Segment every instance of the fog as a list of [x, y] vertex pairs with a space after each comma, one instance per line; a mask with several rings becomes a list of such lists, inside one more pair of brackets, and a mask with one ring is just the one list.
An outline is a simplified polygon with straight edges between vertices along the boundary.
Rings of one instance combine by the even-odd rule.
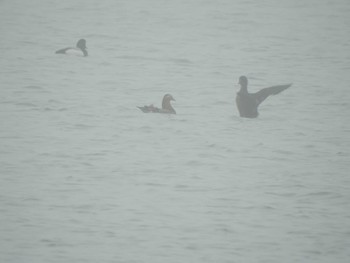
[[[0, 100], [0, 262], [53, 262], [160, 262], [270, 262], [288, 262], [347, 263], [350, 256], [350, 192], [349, 165], [350, 131], [349, 110], [350, 56], [349, 51], [350, 3], [346, 0], [332, 1], [239, 1], [223, 0], [163, 1], [159, 0], [111, 1], [2, 0], [0, 4], [1, 95]], [[258, 118], [240, 118], [235, 99], [239, 89], [238, 80], [241, 75], [248, 76], [250, 93], [270, 86], [293, 83], [287, 90], [268, 98], [260, 105]], [[164, 94], [171, 94], [176, 101], [170, 101], [177, 114], [144, 113], [136, 106], [153, 105], [161, 108]], [[79, 39], [85, 39], [88, 53], [86, 57], [54, 53], [66, 47], [74, 47]]]

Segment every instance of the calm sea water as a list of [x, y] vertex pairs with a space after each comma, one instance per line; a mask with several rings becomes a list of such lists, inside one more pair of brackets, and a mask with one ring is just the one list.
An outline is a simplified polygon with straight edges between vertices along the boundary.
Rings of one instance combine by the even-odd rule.
[[[0, 100], [0, 262], [131, 262], [325, 262], [348, 262], [350, 255], [350, 184], [349, 171], [350, 127], [349, 117], [350, 49], [350, 4], [347, 0], [329, 1], [239, 1], [223, 0], [163, 1], [159, 0], [41, 1], [2, 0], [0, 4], [1, 95]], [[284, 92], [268, 99], [261, 105], [259, 119], [243, 119], [239, 117], [234, 100], [239, 75], [248, 75], [252, 92], [268, 86], [293, 82], [293, 86]], [[152, 103], [159, 106], [164, 93], [171, 93], [177, 101], [173, 104], [178, 114], [174, 116], [141, 113], [136, 107]], [[67, 46], [73, 46], [80, 37], [87, 40], [89, 56], [85, 58], [56, 55], [54, 51]]]

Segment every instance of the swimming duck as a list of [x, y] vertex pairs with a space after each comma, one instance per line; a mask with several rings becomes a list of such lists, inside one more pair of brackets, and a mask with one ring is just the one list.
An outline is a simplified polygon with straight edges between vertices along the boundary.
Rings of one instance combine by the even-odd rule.
[[86, 44], [86, 40], [84, 39], [80, 39], [77, 43], [75, 48], [73, 47], [69, 47], [61, 49], [55, 52], [57, 54], [67, 54], [71, 55], [84, 56], [84, 57], [88, 56], [88, 53], [86, 49], [87, 49]]
[[289, 84], [274, 86], [262, 89], [255, 93], [248, 93], [247, 87], [248, 85], [248, 78], [242, 75], [239, 79], [239, 84], [241, 87], [236, 97], [236, 103], [239, 113], [241, 117], [250, 118], [256, 118], [258, 115], [258, 107], [267, 97], [271, 95], [275, 95], [283, 91], [288, 88], [293, 84]]
[[165, 94], [162, 101], [162, 108], [159, 108], [152, 105], [140, 107], [138, 106], [139, 109], [145, 113], [150, 113], [148, 112], [156, 113], [175, 114], [176, 114], [176, 112], [172, 106], [170, 102], [171, 101], [175, 101], [175, 100], [171, 94]]

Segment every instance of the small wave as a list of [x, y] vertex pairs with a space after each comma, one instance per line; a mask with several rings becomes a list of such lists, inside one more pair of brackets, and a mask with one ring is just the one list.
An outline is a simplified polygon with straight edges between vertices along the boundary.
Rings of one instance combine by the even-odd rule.
[[306, 194], [306, 196], [328, 196], [335, 195], [335, 193], [327, 191], [321, 191], [317, 192], [314, 192]]
[[275, 192], [266, 192], [266, 194], [277, 196], [284, 197], [293, 197], [297, 195], [296, 193], [292, 192], [277, 193]]
[[201, 165], [201, 162], [197, 160], [193, 160], [186, 162], [186, 165], [191, 166], [197, 166]]
[[279, 154], [290, 155], [294, 154], [293, 153], [292, 151], [283, 150], [279, 149], [279, 150], [274, 151]]
[[75, 128], [82, 129], [88, 129], [96, 127], [95, 126], [83, 124], [78, 124], [74, 125]]
[[19, 102], [14, 104], [17, 106], [30, 107], [36, 107], [38, 106], [32, 103], [23, 102]]
[[39, 111], [48, 112], [58, 111], [60, 112], [69, 110], [66, 108], [60, 108], [46, 107], [40, 108], [36, 107], [35, 109]]
[[153, 61], [168, 62], [172, 62], [182, 64], [194, 64], [189, 59], [177, 58], [157, 58], [151, 57], [137, 56], [126, 55], [122, 56], [115, 57], [118, 58], [122, 59], [139, 60]]
[[348, 156], [349, 154], [350, 153], [341, 152], [337, 152], [336, 155], [341, 156]]
[[44, 90], [44, 88], [40, 86], [30, 85], [29, 86], [25, 86], [23, 87], [24, 89], [39, 90]]

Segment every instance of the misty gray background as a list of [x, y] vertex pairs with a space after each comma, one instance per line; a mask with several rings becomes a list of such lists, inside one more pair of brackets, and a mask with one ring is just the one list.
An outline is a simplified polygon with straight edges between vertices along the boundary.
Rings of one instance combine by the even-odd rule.
[[[103, 262], [151, 263], [180, 262], [287, 262], [348, 263], [350, 256], [349, 125], [350, 41], [350, 4], [349, 0], [267, 1], [199, 0], [119, 0], [77, 0], [73, 1], [35, 0], [1, 0], [0, 7], [1, 96], [0, 102], [0, 261], [33, 263], [62, 262], [88, 263]], [[234, 102], [239, 75], [248, 75], [251, 93], [268, 86], [293, 82], [293, 86], [279, 95], [269, 98], [261, 105], [259, 119], [240, 119]], [[159, 107], [164, 93], [171, 93], [175, 99], [176, 116], [143, 113], [135, 107], [152, 103]], [[89, 56], [85, 58], [53, 54], [58, 49], [75, 45], [79, 38], [87, 39]]]

